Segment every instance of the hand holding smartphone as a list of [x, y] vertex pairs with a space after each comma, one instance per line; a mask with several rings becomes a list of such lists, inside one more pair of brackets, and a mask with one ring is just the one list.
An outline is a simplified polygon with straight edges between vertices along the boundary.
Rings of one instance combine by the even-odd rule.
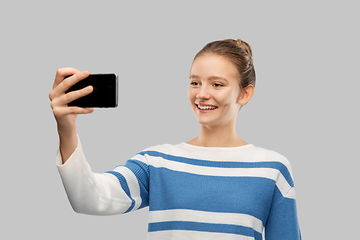
[[78, 82], [68, 89], [66, 93], [82, 89], [90, 85], [93, 86], [93, 92], [88, 95], [75, 100], [69, 103], [68, 106], [88, 107], [101, 108], [114, 108], [118, 106], [118, 76], [114, 73], [108, 73], [104, 74], [91, 74], [86, 78]]

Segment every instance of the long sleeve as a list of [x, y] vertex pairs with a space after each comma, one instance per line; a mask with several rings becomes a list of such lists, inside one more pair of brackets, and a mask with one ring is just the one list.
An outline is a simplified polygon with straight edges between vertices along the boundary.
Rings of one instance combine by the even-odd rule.
[[86, 160], [79, 139], [79, 145], [67, 161], [63, 165], [60, 153], [58, 153], [56, 163], [66, 192], [70, 203], [75, 212], [94, 215], [105, 215], [120, 214], [129, 211], [129, 209], [134, 210], [134, 205], [141, 205], [136, 203], [142, 201], [138, 190], [139, 186], [137, 179], [131, 171], [125, 167], [117, 175], [121, 175], [124, 181], [120, 182], [119, 178], [110, 172], [101, 174], [92, 172], [90, 166]]
[[[289, 169], [289, 174], [283, 174], [287, 177], [279, 177], [276, 182], [276, 186], [270, 210], [265, 226], [265, 240], [301, 240], [301, 235], [298, 220], [296, 203], [295, 196], [295, 192], [294, 183], [292, 178], [291, 169], [290, 163], [286, 161], [287, 168]], [[283, 167], [280, 171], [285, 172]], [[280, 174], [279, 174], [279, 176], [284, 176]]]
[[[283, 200], [271, 209], [269, 217], [265, 227], [265, 240], [301, 240], [301, 235], [299, 227], [298, 219], [297, 215], [296, 202], [294, 198], [290, 198], [286, 196], [282, 199]], [[293, 194], [294, 188], [292, 188], [288, 194]]]

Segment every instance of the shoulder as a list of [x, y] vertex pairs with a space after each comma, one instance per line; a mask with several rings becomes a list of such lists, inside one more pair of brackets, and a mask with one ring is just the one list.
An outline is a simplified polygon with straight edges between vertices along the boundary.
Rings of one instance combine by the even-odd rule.
[[176, 151], [177, 147], [178, 149], [177, 145], [171, 144], [158, 144], [160, 145], [155, 145], [147, 148], [138, 153], [141, 154], [145, 154], [149, 152], [154, 152], [167, 153], [171, 152]]
[[258, 158], [261, 158], [268, 161], [277, 161], [282, 163], [286, 165], [289, 165], [290, 163], [288, 159], [283, 155], [278, 152], [260, 147], [256, 146], [255, 146], [252, 148], [254, 156]]
[[278, 152], [260, 147], [255, 147], [254, 145], [254, 154], [258, 160], [263, 159], [260, 161], [271, 163], [272, 167], [278, 170], [284, 174], [287, 173], [286, 175], [289, 175], [290, 178], [292, 178], [292, 173], [291, 164], [289, 160], [283, 155]]
[[147, 161], [155, 157], [156, 158], [160, 157], [166, 159], [170, 158], [173, 156], [181, 156], [184, 154], [180, 152], [178, 147], [176, 146], [178, 145], [170, 144], [159, 144], [161, 145], [156, 145], [146, 148], [135, 155], [141, 158], [147, 159]]

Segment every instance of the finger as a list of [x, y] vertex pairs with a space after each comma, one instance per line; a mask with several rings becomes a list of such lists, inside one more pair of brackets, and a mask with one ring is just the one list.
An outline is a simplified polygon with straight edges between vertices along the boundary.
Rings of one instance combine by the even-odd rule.
[[84, 88], [79, 90], [70, 92], [62, 96], [55, 100], [56, 103], [55, 104], [60, 106], [65, 105], [75, 100], [85, 96], [88, 95], [93, 92], [93, 88], [92, 86], [88, 86]]
[[73, 107], [68, 107], [67, 110], [70, 114], [88, 114], [93, 112], [94, 110], [93, 108], [89, 108]]
[[61, 117], [68, 115], [77, 114], [88, 114], [93, 112], [95, 110], [92, 108], [85, 108], [77, 107], [73, 106], [75, 107], [58, 107], [53, 109], [53, 112], [56, 118]]
[[88, 77], [89, 76], [89, 72], [88, 71], [84, 71], [82, 72], [78, 72], [71, 76], [67, 78], [62, 80], [60, 84], [58, 84], [51, 92], [49, 96], [51, 100], [62, 95], [72, 86], [76, 83]]
[[67, 68], [61, 68], [57, 69], [57, 70], [53, 87], [54, 88], [58, 85], [63, 81], [65, 77], [72, 75], [73, 75], [79, 72], [80, 71], [74, 68], [69, 67]]
[[89, 76], [89, 72], [86, 70], [87, 71], [78, 72], [71, 76], [65, 79], [58, 85], [59, 90], [63, 92], [67, 91], [68, 89], [76, 83], [88, 77]]

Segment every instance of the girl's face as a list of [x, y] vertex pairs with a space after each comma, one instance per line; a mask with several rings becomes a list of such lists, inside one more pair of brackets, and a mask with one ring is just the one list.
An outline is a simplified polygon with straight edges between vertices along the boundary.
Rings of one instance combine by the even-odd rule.
[[196, 58], [193, 63], [190, 72], [190, 85], [188, 89], [188, 98], [195, 115], [200, 124], [214, 127], [225, 126], [229, 124], [235, 124], [236, 118], [240, 107], [240, 98], [241, 90], [240, 90], [238, 73], [233, 63], [222, 56], [210, 53], [206, 53]]

